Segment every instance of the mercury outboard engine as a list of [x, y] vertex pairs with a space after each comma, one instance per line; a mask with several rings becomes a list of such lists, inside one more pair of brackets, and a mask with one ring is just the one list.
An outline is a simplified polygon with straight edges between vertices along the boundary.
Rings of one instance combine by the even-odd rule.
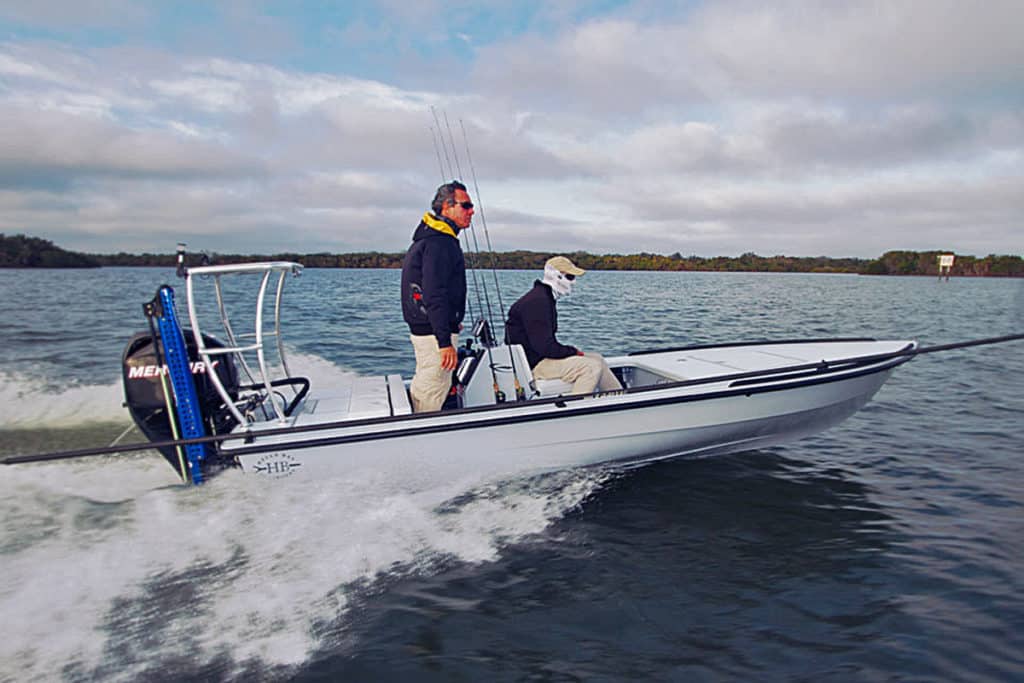
[[[138, 332], [128, 343], [123, 353], [122, 363], [125, 404], [139, 429], [150, 441], [169, 441], [175, 438], [167, 413], [167, 402], [164, 385], [170, 391], [170, 383], [166, 381], [167, 367], [159, 363], [151, 334], [147, 332]], [[183, 330], [190, 368], [207, 435], [227, 433], [235, 426], [235, 422], [209, 378], [210, 370], [198, 355], [192, 330]], [[230, 354], [218, 356], [213, 362], [213, 370], [232, 399], [237, 398], [239, 387], [237, 370]], [[179, 454], [174, 447], [163, 447], [158, 449], [175, 470], [179, 471]], [[204, 334], [203, 341], [207, 348], [223, 348], [224, 344], [214, 338]], [[224, 465], [215, 461], [213, 465]]]

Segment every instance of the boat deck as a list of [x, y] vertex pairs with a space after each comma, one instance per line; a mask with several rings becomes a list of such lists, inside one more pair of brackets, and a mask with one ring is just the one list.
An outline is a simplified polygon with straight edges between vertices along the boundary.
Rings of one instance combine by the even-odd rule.
[[411, 414], [412, 410], [403, 380], [398, 374], [385, 376], [364, 376], [355, 378], [350, 385], [333, 387], [326, 393], [319, 392], [305, 402], [303, 409], [296, 418], [295, 424], [308, 424], [329, 421], [354, 420]]
[[865, 355], [892, 353], [903, 349], [910, 342], [904, 341], [879, 342], [866, 341], [764, 344], [747, 348], [735, 345], [643, 354], [614, 359], [618, 365], [634, 365], [673, 380], [692, 380], [739, 373], [765, 371], [824, 361], [834, 361]]

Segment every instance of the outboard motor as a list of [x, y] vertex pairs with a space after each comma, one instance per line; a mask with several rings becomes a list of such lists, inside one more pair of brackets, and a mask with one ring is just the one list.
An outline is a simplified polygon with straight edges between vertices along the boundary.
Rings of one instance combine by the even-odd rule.
[[[159, 363], [151, 334], [147, 332], [138, 332], [128, 343], [123, 353], [122, 364], [125, 403], [135, 423], [150, 441], [169, 441], [175, 438], [167, 413], [167, 400], [164, 391], [171, 391], [167, 367]], [[190, 368], [207, 434], [221, 434], [229, 431], [235, 426], [235, 422], [209, 378], [210, 368], [199, 358], [192, 330], [183, 330]], [[213, 362], [213, 370], [232, 399], [237, 398], [239, 386], [237, 370], [230, 355], [226, 354], [217, 357]], [[158, 449], [175, 470], [179, 472], [179, 454], [173, 446]], [[214, 338], [204, 334], [203, 339], [206, 348], [221, 348], [225, 345]]]

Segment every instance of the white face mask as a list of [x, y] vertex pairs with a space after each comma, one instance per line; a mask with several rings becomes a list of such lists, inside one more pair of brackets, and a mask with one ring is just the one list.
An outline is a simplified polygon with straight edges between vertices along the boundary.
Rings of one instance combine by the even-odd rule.
[[543, 278], [543, 282], [551, 287], [554, 297], [557, 299], [561, 297], [570, 295], [574, 282], [566, 278], [566, 276], [556, 269], [550, 266], [545, 266]]

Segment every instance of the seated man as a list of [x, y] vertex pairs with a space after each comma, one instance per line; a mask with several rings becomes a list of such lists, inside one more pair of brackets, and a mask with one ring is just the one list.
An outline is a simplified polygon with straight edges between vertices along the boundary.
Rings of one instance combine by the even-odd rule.
[[536, 281], [533, 288], [510, 307], [506, 330], [507, 344], [522, 344], [535, 379], [560, 379], [573, 385], [572, 395], [623, 389], [601, 355], [591, 352], [586, 354], [575, 347], [561, 344], [556, 340], [557, 324], [556, 300], [571, 293], [575, 278], [586, 273], [564, 256], [556, 256], [546, 262], [542, 280]]

